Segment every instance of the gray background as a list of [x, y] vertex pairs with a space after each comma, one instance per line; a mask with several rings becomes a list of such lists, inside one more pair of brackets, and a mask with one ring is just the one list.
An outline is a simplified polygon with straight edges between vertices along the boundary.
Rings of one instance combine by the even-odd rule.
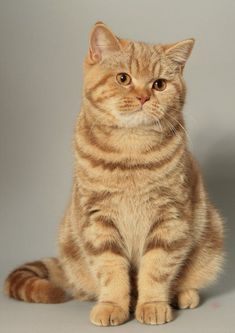
[[[135, 321], [111, 330], [121, 332], [155, 331], [162, 332], [212, 332], [229, 333], [235, 330], [234, 308], [235, 304], [234, 243], [234, 197], [235, 173], [234, 125], [235, 119], [234, 101], [235, 75], [234, 65], [235, 53], [235, 2], [231, 0], [209, 1], [108, 0], [63, 1], [57, 0], [0, 0], [0, 153], [1, 200], [0, 215], [0, 273], [1, 283], [10, 269], [25, 261], [56, 254], [56, 242], [57, 226], [63, 215], [68, 199], [72, 181], [72, 140], [75, 120], [81, 102], [82, 62], [87, 49], [89, 31], [96, 20], [104, 20], [119, 36], [150, 42], [173, 42], [190, 37], [196, 37], [195, 47], [186, 68], [185, 77], [188, 83], [188, 94], [185, 112], [191, 147], [201, 164], [210, 194], [225, 217], [227, 234], [227, 262], [225, 270], [217, 284], [205, 291], [202, 306], [192, 311], [177, 311], [178, 319], [162, 327], [142, 326]], [[58, 305], [47, 305], [29, 304], [10, 300], [0, 295], [0, 332], [79, 332], [85, 329], [89, 332], [100, 332], [104, 329], [92, 327], [88, 320], [88, 311], [93, 304], [74, 302]]]

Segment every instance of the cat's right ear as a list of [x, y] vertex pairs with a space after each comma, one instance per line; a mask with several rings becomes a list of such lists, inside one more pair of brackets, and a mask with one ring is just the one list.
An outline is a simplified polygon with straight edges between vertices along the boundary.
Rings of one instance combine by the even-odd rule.
[[91, 63], [95, 63], [99, 62], [112, 53], [121, 49], [121, 45], [119, 40], [105, 24], [101, 22], [97, 22], [92, 30], [90, 35], [89, 50], [89, 59]]

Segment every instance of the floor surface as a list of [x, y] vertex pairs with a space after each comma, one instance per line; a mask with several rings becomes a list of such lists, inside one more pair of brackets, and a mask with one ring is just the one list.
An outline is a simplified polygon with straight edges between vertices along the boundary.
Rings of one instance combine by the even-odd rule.
[[3, 333], [42, 333], [54, 333], [52, 332], [62, 333], [66, 332], [73, 333], [84, 332], [88, 333], [93, 332], [102, 332], [112, 330], [112, 332], [147, 332], [182, 333], [187, 332], [194, 333], [207, 333], [211, 332], [216, 333], [235, 333], [235, 317], [234, 313], [235, 295], [235, 291], [225, 295], [222, 294], [215, 296], [207, 294], [208, 298], [196, 309], [175, 311], [175, 320], [168, 324], [157, 326], [142, 325], [134, 319], [123, 325], [118, 327], [106, 328], [95, 327], [89, 321], [89, 311], [92, 307], [92, 303], [72, 301], [68, 303], [56, 305], [32, 304], [17, 301], [5, 298], [2, 294], [0, 297], [0, 331]]

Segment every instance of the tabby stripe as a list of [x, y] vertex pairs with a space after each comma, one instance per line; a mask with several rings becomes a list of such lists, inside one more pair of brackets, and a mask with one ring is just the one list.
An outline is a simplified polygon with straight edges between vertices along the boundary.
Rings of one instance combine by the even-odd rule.
[[154, 77], [159, 77], [161, 72], [161, 61], [160, 63], [159, 59], [154, 63], [153, 63], [151, 71], [152, 72]]
[[119, 230], [118, 229], [111, 219], [105, 216], [98, 216], [94, 221], [94, 223], [98, 223], [107, 228], [115, 229], [119, 234]]
[[96, 205], [110, 198], [110, 197], [114, 194], [108, 191], [102, 191], [92, 194], [85, 205], [86, 209], [88, 212], [96, 206], [94, 205]]
[[62, 245], [61, 243], [61, 251], [64, 256], [75, 260], [79, 259], [80, 255], [80, 250], [73, 238], [69, 237]]
[[153, 281], [157, 283], [161, 283], [166, 282], [167, 278], [168, 279], [170, 275], [170, 273], [158, 274], [159, 275], [153, 274], [151, 272], [150, 277]]
[[117, 227], [115, 225], [111, 219], [107, 217], [103, 216], [100, 216], [98, 220], [96, 221], [102, 223], [102, 225], [107, 226], [105, 227], [111, 228], [109, 227], [116, 229], [118, 231]]
[[26, 272], [29, 273], [34, 274], [32, 275], [37, 276], [37, 274], [31, 269], [27, 267], [28, 268], [24, 267], [20, 267], [22, 268], [14, 269], [16, 270], [12, 271], [8, 278], [8, 280], [12, 278], [13, 276], [14, 275], [19, 272], [22, 273]]
[[139, 73], [140, 67], [140, 65], [137, 57], [135, 60], [136, 70], [136, 72]]
[[171, 252], [179, 250], [183, 248], [184, 248], [187, 243], [188, 239], [187, 238], [183, 238], [170, 242], [163, 240], [154, 238], [150, 241], [149, 241], [147, 245], [144, 253], [146, 253], [151, 250], [160, 248], [167, 252]]
[[156, 229], [163, 223], [167, 221], [161, 217], [160, 217], [156, 220], [158, 221], [156, 221], [152, 224], [148, 233], [147, 238], [155, 231], [156, 231]]
[[98, 138], [97, 138], [92, 130], [92, 126], [90, 125], [89, 124], [87, 120], [85, 120], [85, 123], [83, 129], [80, 133], [85, 140], [86, 142], [104, 152], [116, 153], [121, 152], [108, 144], [103, 142], [99, 142]]
[[116, 242], [112, 241], [106, 241], [102, 244], [101, 245], [96, 247], [92, 242], [88, 241], [84, 243], [84, 247], [85, 249], [88, 253], [88, 254], [96, 256], [99, 255], [103, 254], [105, 252], [111, 252], [118, 255], [123, 256], [124, 256], [123, 250], [122, 249]]
[[96, 105], [92, 97], [91, 98], [91, 93], [87, 94], [89, 93], [85, 94], [85, 96], [92, 106], [96, 109], [102, 112], [107, 114], [107, 110], [104, 110], [106, 109], [99, 107], [101, 106]]
[[101, 85], [104, 85], [107, 81], [109, 78], [113, 77], [113, 74], [107, 74], [107, 75], [103, 77], [91, 87], [88, 90], [87, 88], [86, 94], [92, 94], [96, 89], [98, 87]]
[[200, 178], [198, 174], [199, 173], [194, 172], [191, 176], [191, 186], [192, 196], [193, 210], [195, 211], [198, 207], [198, 205], [201, 200], [201, 185]]
[[15, 296], [13, 297], [19, 300], [23, 300], [23, 298], [21, 294], [20, 296], [20, 292], [22, 292], [22, 288], [26, 287], [25, 286], [26, 281], [27, 281], [32, 277], [26, 276], [24, 277], [18, 281], [17, 282], [13, 287], [12, 290], [12, 294]]
[[90, 102], [93, 107], [105, 113], [107, 113], [107, 111], [99, 106], [96, 105], [94, 99], [93, 95], [94, 91], [98, 86], [103, 85], [104, 85], [109, 78], [113, 76], [113, 74], [110, 74], [104, 77], [92, 87], [88, 89], [85, 92], [85, 96], [89, 102]]
[[49, 276], [45, 275], [44, 269], [42, 272], [42, 269], [36, 266], [32, 265], [25, 264], [25, 268], [30, 270], [35, 273], [34, 274], [34, 275], [41, 278], [46, 278]]
[[94, 100], [95, 103], [99, 103], [103, 102], [103, 101], [108, 99], [117, 95], [117, 94], [116, 90], [114, 93], [110, 93], [109, 91], [108, 95], [106, 91], [106, 94], [103, 94], [98, 97], [95, 99]]
[[105, 216], [101, 215], [97, 216], [95, 219], [91, 220], [86, 221], [88, 222], [84, 225], [84, 228], [88, 227], [92, 224], [97, 224], [97, 223], [107, 228], [111, 228], [114, 229], [119, 232], [118, 228], [116, 226], [113, 222], [112, 219], [109, 218]]
[[[14, 297], [14, 291], [15, 285], [19, 279], [23, 278], [24, 276], [25, 275], [21, 272], [17, 272], [12, 276], [13, 277], [9, 279], [9, 293], [10, 297]], [[29, 275], [26, 277], [30, 278], [31, 276]]]
[[25, 296], [26, 300], [30, 302], [35, 301], [32, 297], [33, 295], [34, 290], [36, 281], [41, 281], [37, 278], [31, 277], [27, 283], [26, 282], [25, 289]]
[[91, 155], [86, 153], [79, 147], [77, 142], [76, 149], [81, 158], [83, 158], [89, 161], [93, 167], [97, 167], [101, 166], [104, 170], [108, 170], [112, 171], [116, 169], [123, 170], [121, 171], [132, 170], [146, 169], [150, 170], [162, 167], [168, 164], [172, 161], [173, 161], [176, 156], [182, 150], [183, 146], [184, 145], [179, 145], [171, 156], [160, 161], [155, 162], [143, 163], [132, 164], [128, 164], [128, 162], [110, 162], [106, 161], [103, 159], [98, 159]]
[[174, 128], [175, 132], [170, 131], [168, 135], [168, 136], [165, 137], [165, 140], [160, 143], [159, 142], [150, 147], [149, 149], [142, 151], [142, 153], [148, 155], [146, 154], [152, 153], [156, 151], [162, 152], [163, 150], [167, 150], [167, 149], [171, 144], [172, 146], [172, 142], [174, 139], [178, 139], [177, 134], [180, 134], [181, 131], [182, 133], [182, 129], [179, 123], [177, 123], [177, 124]]
[[216, 228], [212, 226], [211, 219], [213, 218], [212, 216], [212, 212], [210, 207], [208, 207], [207, 214], [207, 223], [204, 230], [204, 235], [203, 239], [205, 240], [207, 244], [207, 248], [214, 250], [217, 249], [215, 250], [221, 251], [221, 250], [223, 247], [223, 237], [220, 233], [220, 232], [215, 229]]
[[134, 43], [131, 42], [129, 45], [128, 52], [130, 55], [129, 57], [129, 61], [127, 65], [128, 68], [130, 73], [132, 72], [132, 70], [133, 56], [135, 47]]
[[44, 275], [39, 277], [48, 278], [49, 278], [49, 272], [46, 265], [41, 261], [33, 261], [35, 262], [30, 262], [25, 264], [25, 266], [29, 266], [31, 270], [32, 269], [34, 268], [32, 267], [38, 268], [41, 272]]
[[180, 87], [178, 83], [174, 82], [172, 82], [173, 87], [174, 86], [179, 97], [180, 107], [182, 108], [184, 103], [185, 97], [185, 88], [184, 90], [182, 85], [182, 88]]
[[101, 211], [98, 209], [94, 209], [89, 211], [88, 211], [87, 215], [90, 217], [95, 214]]
[[171, 82], [171, 83], [174, 87], [176, 91], [178, 96], [180, 96], [181, 92], [181, 90], [179, 84], [175, 82]]

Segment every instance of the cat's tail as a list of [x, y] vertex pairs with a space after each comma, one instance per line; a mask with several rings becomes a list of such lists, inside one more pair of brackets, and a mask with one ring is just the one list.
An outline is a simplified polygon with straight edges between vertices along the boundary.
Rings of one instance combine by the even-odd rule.
[[46, 258], [39, 261], [30, 262], [20, 266], [16, 269], [10, 273], [5, 282], [4, 289], [5, 293], [10, 297], [20, 300], [29, 302], [42, 303], [60, 303], [68, 301], [71, 297], [66, 293], [66, 286], [64, 274], [58, 259], [54, 258]]

